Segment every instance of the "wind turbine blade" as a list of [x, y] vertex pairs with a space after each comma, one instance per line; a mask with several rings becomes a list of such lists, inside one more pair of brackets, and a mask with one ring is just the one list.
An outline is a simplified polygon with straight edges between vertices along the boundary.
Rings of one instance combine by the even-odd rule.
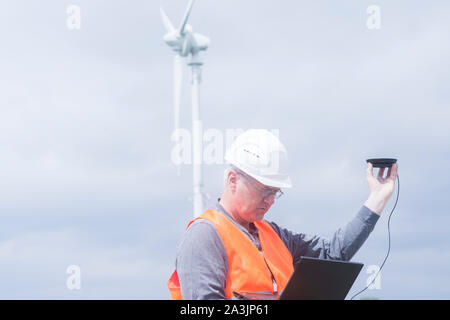
[[186, 25], [188, 19], [193, 5], [195, 0], [190, 0], [186, 11], [184, 17], [180, 26], [180, 34], [183, 35], [184, 35], [184, 29]]
[[[181, 96], [182, 74], [183, 70], [182, 69], [182, 63], [181, 58], [177, 53], [174, 58], [174, 126], [175, 134], [178, 138], [179, 123], [180, 113], [180, 105], [181, 101], [180, 96]], [[180, 165], [177, 165], [177, 176], [181, 176]]]
[[165, 13], [161, 5], [160, 7], [160, 11], [161, 17], [163, 21], [163, 23], [165, 27], [168, 32], [172, 32], [174, 29], [174, 28], [171, 22]]

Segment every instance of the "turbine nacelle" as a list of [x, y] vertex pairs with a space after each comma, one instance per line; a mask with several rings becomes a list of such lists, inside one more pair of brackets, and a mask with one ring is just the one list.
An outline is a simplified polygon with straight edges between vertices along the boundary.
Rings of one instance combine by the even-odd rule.
[[160, 11], [163, 22], [165, 27], [167, 31], [163, 38], [166, 43], [176, 52], [181, 56], [185, 57], [190, 54], [195, 56], [199, 51], [203, 51], [207, 49], [210, 41], [206, 36], [197, 33], [193, 33], [192, 26], [187, 23], [194, 1], [191, 0], [189, 4], [179, 29], [175, 29], [169, 18], [167, 16], [161, 6]]
[[208, 49], [209, 42], [210, 42], [209, 38], [199, 33], [193, 33], [191, 25], [186, 25], [183, 34], [178, 30], [173, 29], [166, 33], [163, 38], [166, 43], [176, 52], [181, 56], [184, 57], [188, 56], [190, 54], [194, 55], [201, 51]]
[[207, 49], [210, 42], [209, 38], [201, 34], [197, 33], [193, 33], [190, 25], [186, 25], [184, 35], [181, 35], [180, 30], [173, 30], [168, 32], [163, 38], [166, 43], [176, 52], [181, 56], [185, 57], [190, 54], [194, 55], [198, 53], [199, 51], [203, 51]]

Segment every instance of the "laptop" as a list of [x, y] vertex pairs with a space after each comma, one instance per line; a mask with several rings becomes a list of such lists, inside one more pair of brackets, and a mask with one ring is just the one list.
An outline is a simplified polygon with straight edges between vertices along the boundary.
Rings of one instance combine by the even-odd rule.
[[232, 292], [238, 299], [249, 300], [344, 300], [364, 265], [360, 263], [322, 259], [307, 257], [301, 257], [299, 262], [296, 264], [295, 269], [281, 295], [275, 294], [254, 293], [242, 292]]

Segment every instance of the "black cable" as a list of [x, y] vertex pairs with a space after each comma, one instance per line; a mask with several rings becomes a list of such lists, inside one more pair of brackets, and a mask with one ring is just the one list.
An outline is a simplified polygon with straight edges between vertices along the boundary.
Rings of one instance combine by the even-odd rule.
[[370, 283], [362, 290], [354, 295], [350, 300], [352, 300], [358, 295], [365, 291], [375, 280], [383, 267], [389, 255], [390, 251], [391, 244], [390, 227], [390, 220], [398, 201], [400, 185], [399, 179], [399, 175], [397, 174], [398, 187], [396, 200], [393, 208], [389, 216], [388, 223], [388, 251], [386, 256], [381, 266], [376, 275]]

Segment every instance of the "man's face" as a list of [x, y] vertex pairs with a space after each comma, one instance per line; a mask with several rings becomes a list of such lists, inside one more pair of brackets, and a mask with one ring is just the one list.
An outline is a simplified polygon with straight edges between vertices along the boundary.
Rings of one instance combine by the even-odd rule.
[[262, 220], [264, 216], [274, 202], [275, 196], [275, 192], [279, 190], [279, 188], [268, 187], [262, 184], [253, 178], [243, 173], [234, 171], [236, 174], [236, 178], [235, 206], [235, 211], [239, 213], [240, 218], [248, 222], [253, 222], [258, 220]]

